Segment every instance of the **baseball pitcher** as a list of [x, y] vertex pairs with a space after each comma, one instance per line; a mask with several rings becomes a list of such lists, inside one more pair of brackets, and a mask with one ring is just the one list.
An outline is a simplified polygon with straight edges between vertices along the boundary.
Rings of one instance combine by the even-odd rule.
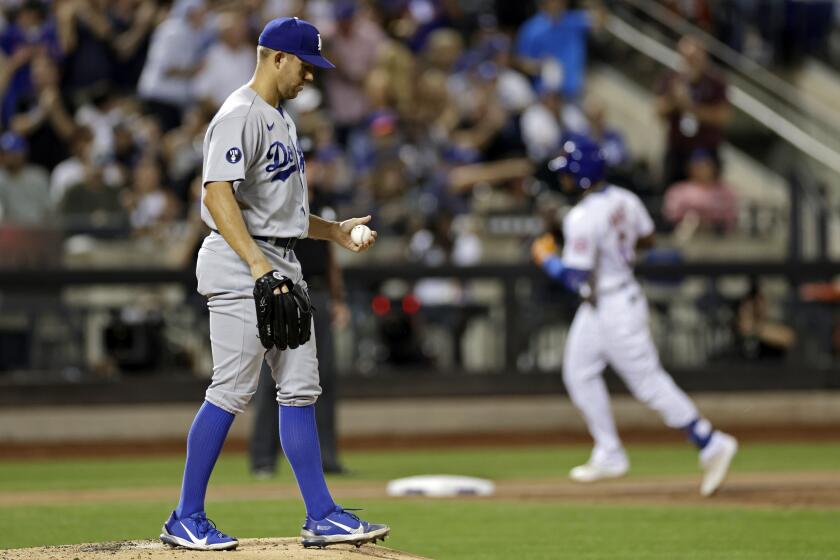
[[231, 94], [211, 121], [204, 140], [202, 218], [212, 231], [204, 240], [197, 261], [198, 291], [208, 299], [213, 367], [212, 380], [188, 436], [187, 455], [179, 504], [162, 528], [162, 542], [195, 550], [230, 550], [238, 545], [237, 539], [222, 532], [205, 516], [204, 500], [209, 478], [235, 415], [242, 412], [256, 390], [263, 358], [270, 366], [276, 383], [282, 445], [294, 473], [307, 511], [301, 534], [304, 546], [323, 546], [339, 543], [361, 544], [386, 538], [390, 530], [386, 525], [370, 524], [334, 503], [324, 480], [313, 404], [320, 394], [316, 342], [312, 335], [312, 308], [294, 248], [296, 240], [304, 237], [332, 241], [353, 252], [367, 251], [376, 239], [375, 231], [363, 244], [351, 241], [352, 227], [369, 222], [370, 216], [332, 223], [310, 213], [304, 162], [294, 123], [280, 103], [295, 97], [313, 77], [314, 67], [335, 68], [321, 53], [321, 38], [314, 25], [294, 17], [271, 20], [259, 36], [258, 63], [252, 80]]

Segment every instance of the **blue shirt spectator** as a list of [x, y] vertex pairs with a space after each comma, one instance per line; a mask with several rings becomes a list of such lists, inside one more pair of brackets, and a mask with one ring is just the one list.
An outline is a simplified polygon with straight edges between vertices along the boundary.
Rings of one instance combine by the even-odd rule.
[[544, 84], [552, 89], [558, 85], [560, 90], [567, 99], [573, 100], [579, 97], [583, 88], [587, 54], [587, 35], [591, 25], [591, 21], [586, 11], [566, 9], [564, 0], [542, 0], [541, 11], [524, 23], [518, 35], [516, 51], [518, 56], [523, 59], [531, 74], [537, 76], [542, 73], [537, 79], [537, 86], [543, 80], [551, 80], [546, 74], [544, 66], [545, 62], [553, 62], [560, 67], [559, 84]]
[[[57, 58], [60, 52], [55, 24], [47, 15], [46, 8], [38, 2], [30, 1], [25, 3], [19, 8], [12, 21], [0, 34], [0, 49], [5, 55], [10, 57], [18, 51], [29, 51], [25, 59], [30, 60], [37, 50], [44, 50], [52, 56]], [[4, 127], [8, 126], [9, 120], [14, 112], [19, 97], [32, 92], [32, 84], [30, 66], [27, 61], [13, 74], [8, 84], [0, 109], [0, 123]]]
[[629, 154], [622, 133], [618, 130], [609, 126], [606, 116], [606, 105], [599, 99], [591, 97], [585, 101], [583, 109], [586, 120], [586, 134], [600, 145], [607, 164], [611, 167], [621, 166], [629, 160]]

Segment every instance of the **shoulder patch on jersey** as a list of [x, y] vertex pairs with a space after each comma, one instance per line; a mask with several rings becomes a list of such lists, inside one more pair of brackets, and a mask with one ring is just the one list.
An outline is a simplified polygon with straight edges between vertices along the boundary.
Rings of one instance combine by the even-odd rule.
[[242, 159], [242, 152], [240, 148], [236, 147], [232, 147], [228, 149], [225, 156], [228, 162], [232, 164], [236, 164], [238, 162]]

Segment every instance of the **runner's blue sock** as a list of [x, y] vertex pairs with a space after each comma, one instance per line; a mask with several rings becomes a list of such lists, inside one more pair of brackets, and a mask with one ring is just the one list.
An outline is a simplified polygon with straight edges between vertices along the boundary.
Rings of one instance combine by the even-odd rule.
[[180, 499], [176, 512], [177, 518], [187, 517], [197, 512], [204, 511], [204, 501], [209, 480], [214, 466], [235, 416], [211, 403], [205, 401], [196, 416], [190, 429], [187, 441], [187, 454]]
[[705, 448], [711, 438], [713, 432], [713, 428], [709, 421], [703, 418], [697, 418], [681, 429], [687, 434], [689, 441], [695, 445], [699, 449]]
[[320, 521], [335, 509], [335, 504], [326, 485], [322, 465], [316, 422], [314, 405], [300, 407], [280, 405], [280, 436], [282, 447], [296, 477], [306, 508], [308, 517]]

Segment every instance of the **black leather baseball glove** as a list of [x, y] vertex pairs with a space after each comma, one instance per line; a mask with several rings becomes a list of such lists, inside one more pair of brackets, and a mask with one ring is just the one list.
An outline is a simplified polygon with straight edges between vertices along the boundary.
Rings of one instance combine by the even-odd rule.
[[308, 341], [311, 335], [312, 305], [307, 291], [299, 284], [295, 284], [288, 278], [282, 275], [277, 271], [273, 270], [260, 277], [256, 282], [254, 290], [259, 337], [263, 346], [268, 349], [275, 347], [279, 350], [294, 349]]

